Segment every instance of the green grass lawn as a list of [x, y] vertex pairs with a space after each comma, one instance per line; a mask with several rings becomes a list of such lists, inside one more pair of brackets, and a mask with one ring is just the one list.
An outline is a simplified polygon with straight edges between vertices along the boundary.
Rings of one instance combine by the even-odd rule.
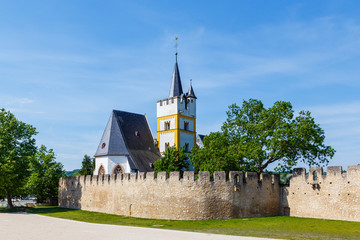
[[87, 211], [67, 209], [56, 207], [17, 208], [9, 210], [0, 207], [0, 213], [21, 211], [55, 217], [94, 223], [134, 226], [156, 228], [209, 233], [248, 236], [276, 238], [283, 239], [360, 239], [360, 222], [355, 222], [317, 219], [289, 217], [280, 216], [274, 217], [240, 219], [218, 220], [200, 220], [196, 221], [182, 220], [167, 220], [145, 219], [121, 216]]

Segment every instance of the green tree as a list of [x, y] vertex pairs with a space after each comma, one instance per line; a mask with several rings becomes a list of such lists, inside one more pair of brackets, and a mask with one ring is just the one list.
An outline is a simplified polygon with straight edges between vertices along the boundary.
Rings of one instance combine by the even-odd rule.
[[72, 177], [76, 176], [80, 176], [83, 174], [80, 174], [80, 169], [75, 170], [71, 171], [72, 173], [71, 174], [65, 173], [69, 176], [74, 176]]
[[260, 100], [251, 99], [248, 101], [243, 101], [241, 108], [235, 104], [229, 106], [227, 113], [227, 121], [222, 125], [222, 130], [231, 145], [236, 146], [237, 150], [240, 152], [250, 171], [263, 172], [271, 163], [277, 163], [276, 171], [284, 171], [289, 170], [293, 167], [300, 161], [308, 165], [327, 165], [329, 161], [335, 154], [335, 150], [329, 146], [324, 145], [325, 136], [323, 131], [308, 111], [300, 111], [296, 118], [290, 102], [278, 101], [271, 108], [265, 108]]
[[172, 172], [173, 171], [178, 171], [182, 172], [185, 170], [189, 170], [189, 165], [188, 158], [185, 153], [184, 148], [179, 149], [181, 150], [176, 150], [176, 148], [174, 147], [168, 147], [165, 151], [163, 156], [161, 158], [154, 162], [154, 170], [156, 173], [159, 172], [164, 171], [168, 173]]
[[42, 203], [48, 198], [53, 198], [58, 196], [58, 187], [59, 179], [65, 176], [65, 172], [61, 163], [55, 161], [55, 155], [52, 149], [47, 150], [47, 149], [43, 144], [32, 158], [30, 162], [30, 168], [31, 174], [28, 181], [27, 186], [29, 193], [34, 195], [37, 199], [37, 202]]
[[82, 167], [79, 172], [80, 175], [92, 175], [95, 168], [95, 160], [89, 156], [88, 155], [84, 155], [84, 157], [82, 161]]
[[36, 151], [35, 140], [33, 136], [37, 134], [36, 129], [30, 125], [20, 121], [11, 113], [1, 109], [0, 112], [0, 189], [1, 195], [6, 195], [8, 207], [14, 207], [11, 200], [14, 195], [21, 195], [21, 191], [25, 184], [29, 175], [29, 165], [30, 157], [33, 156]]
[[238, 146], [230, 144], [229, 140], [224, 133], [220, 132], [215, 132], [210, 134], [204, 138], [204, 146], [201, 148], [193, 148], [190, 156], [191, 162], [194, 168], [195, 174], [199, 171], [209, 171], [212, 177], [214, 171], [226, 171], [226, 172], [238, 170], [247, 170], [242, 160], [241, 152], [238, 151]]

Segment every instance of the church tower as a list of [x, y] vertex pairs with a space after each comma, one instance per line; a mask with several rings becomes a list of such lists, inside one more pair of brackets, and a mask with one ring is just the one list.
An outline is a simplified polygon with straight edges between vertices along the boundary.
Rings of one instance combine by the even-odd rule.
[[175, 65], [170, 90], [169, 97], [165, 99], [157, 101], [157, 140], [160, 153], [163, 154], [167, 147], [175, 146], [177, 150], [183, 147], [188, 154], [195, 145], [196, 143], [196, 97], [191, 84], [187, 93], [183, 93], [177, 58], [177, 52], [175, 55]]

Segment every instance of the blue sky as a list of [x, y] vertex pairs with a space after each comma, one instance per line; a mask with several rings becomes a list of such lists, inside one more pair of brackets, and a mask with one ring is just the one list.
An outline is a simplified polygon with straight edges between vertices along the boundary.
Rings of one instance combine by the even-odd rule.
[[193, 87], [198, 98], [197, 111], [198, 132], [204, 134], [219, 130], [226, 117], [225, 111], [230, 104], [253, 98], [260, 99], [268, 107], [278, 100], [290, 101], [296, 112], [309, 109], [326, 134], [326, 143], [338, 150], [330, 165], [354, 165], [360, 163], [360, 66], [360, 1], [349, 1], [179, 1], [92, 1], [0, 1], [0, 106], [14, 113], [19, 119], [36, 127], [38, 131], [37, 142], [55, 150], [58, 161], [62, 162], [68, 171], [80, 167], [84, 154], [94, 154], [112, 109], [116, 109], [147, 114], [153, 132], [156, 132], [156, 101], [168, 97], [174, 61], [174, 37], [178, 35], [179, 66], [185, 91], [189, 86], [189, 80], [193, 78]]

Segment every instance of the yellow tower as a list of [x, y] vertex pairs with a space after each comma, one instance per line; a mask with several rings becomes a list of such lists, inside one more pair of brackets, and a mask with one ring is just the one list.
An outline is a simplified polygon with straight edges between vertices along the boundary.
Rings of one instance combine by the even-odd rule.
[[165, 152], [166, 148], [174, 145], [178, 151], [182, 146], [188, 154], [195, 145], [196, 143], [196, 98], [191, 83], [187, 93], [183, 93], [179, 70], [177, 60], [177, 52], [175, 55], [175, 65], [171, 85], [169, 97], [165, 99], [157, 101], [157, 140], [160, 153]]

